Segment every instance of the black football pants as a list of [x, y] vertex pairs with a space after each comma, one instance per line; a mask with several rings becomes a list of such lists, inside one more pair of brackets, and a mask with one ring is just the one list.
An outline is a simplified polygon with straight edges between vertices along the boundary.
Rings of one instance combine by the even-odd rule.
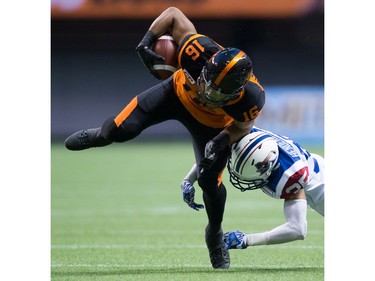
[[[196, 164], [204, 157], [204, 151], [206, 143], [220, 133], [223, 129], [214, 128], [206, 126], [198, 122], [187, 110], [180, 101], [174, 91], [173, 82], [172, 77], [139, 94], [126, 111], [126, 117], [120, 124], [116, 124], [113, 117], [110, 118], [103, 124], [101, 132], [104, 138], [113, 142], [124, 142], [136, 137], [145, 129], [153, 125], [169, 120], [176, 120], [182, 123], [191, 134], [194, 149]], [[198, 175], [198, 182], [203, 191], [203, 197], [209, 222], [213, 229], [220, 228], [223, 216], [226, 198], [226, 190], [224, 185], [218, 181], [220, 175], [225, 168], [229, 151], [228, 147], [211, 168]]]

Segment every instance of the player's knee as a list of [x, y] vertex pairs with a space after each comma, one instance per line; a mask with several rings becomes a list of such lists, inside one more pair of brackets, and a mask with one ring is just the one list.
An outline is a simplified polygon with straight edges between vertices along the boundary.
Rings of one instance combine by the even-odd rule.
[[295, 240], [304, 240], [306, 237], [306, 232], [299, 232], [297, 235], [297, 239]]
[[112, 116], [103, 123], [101, 130], [101, 133], [106, 140], [112, 141], [116, 141], [116, 137], [115, 136], [118, 129], [114, 121], [114, 118]]
[[101, 132], [104, 138], [109, 141], [116, 142], [124, 142], [128, 140], [132, 139], [139, 135], [141, 131], [141, 128], [135, 124], [127, 124], [125, 130], [122, 125], [118, 127], [114, 121], [114, 117], [112, 117], [108, 119], [103, 123]]
[[214, 190], [210, 187], [217, 185], [217, 181], [216, 177], [214, 180], [213, 177], [210, 175], [208, 175], [204, 173], [199, 176], [197, 181], [198, 181], [199, 186], [201, 187], [204, 192], [208, 192], [209, 193], [215, 191], [216, 189]]

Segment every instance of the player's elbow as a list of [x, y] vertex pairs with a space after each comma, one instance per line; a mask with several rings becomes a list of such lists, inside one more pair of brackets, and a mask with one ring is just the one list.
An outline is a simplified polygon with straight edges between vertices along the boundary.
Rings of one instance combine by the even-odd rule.
[[290, 228], [291, 229], [292, 229], [294, 239], [292, 240], [303, 240], [306, 238], [307, 232], [307, 222], [305, 221], [303, 222], [289, 222], [288, 224]]
[[180, 15], [182, 14], [182, 12], [179, 8], [172, 6], [168, 7], [165, 11], [165, 13], [173, 16]]
[[305, 232], [299, 231], [301, 232], [296, 232], [295, 235], [295, 240], [304, 240], [306, 237], [307, 232]]

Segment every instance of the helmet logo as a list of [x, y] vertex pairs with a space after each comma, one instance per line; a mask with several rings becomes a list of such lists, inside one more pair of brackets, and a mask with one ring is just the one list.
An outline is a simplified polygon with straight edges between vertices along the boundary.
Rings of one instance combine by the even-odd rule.
[[[271, 165], [273, 165], [274, 160], [270, 161], [271, 158], [274, 153], [272, 150], [262, 162], [259, 162], [254, 165], [257, 169], [257, 172], [259, 172], [261, 176], [262, 175], [268, 171]], [[262, 146], [258, 147], [261, 148], [261, 147]]]
[[255, 164], [256, 169], [257, 167], [257, 172], [261, 173], [259, 174], [261, 175], [265, 173], [268, 169], [270, 165], [271, 164], [267, 161], [265, 162], [259, 162]]

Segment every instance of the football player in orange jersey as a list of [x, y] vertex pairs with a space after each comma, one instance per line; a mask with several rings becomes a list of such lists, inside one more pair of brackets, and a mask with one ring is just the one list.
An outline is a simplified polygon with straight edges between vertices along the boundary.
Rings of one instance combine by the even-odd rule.
[[208, 218], [208, 223], [205, 230], [205, 239], [213, 268], [229, 268], [230, 264], [229, 251], [224, 247], [222, 225], [226, 199], [226, 189], [222, 182], [222, 173], [226, 166], [231, 144], [237, 141], [249, 132], [265, 103], [265, 92], [253, 73], [253, 65], [248, 55], [243, 51], [236, 48], [223, 47], [207, 36], [197, 33], [194, 25], [178, 8], [170, 7], [160, 14], [153, 22], [136, 49], [140, 58], [144, 64], [155, 77], [160, 79], [151, 64], [156, 61], [163, 61], [163, 58], [152, 51], [152, 44], [169, 30], [178, 46], [178, 55], [179, 69], [169, 78], [135, 96], [133, 100], [116, 116], [108, 118], [100, 127], [78, 131], [67, 138], [65, 144], [67, 149], [76, 151], [94, 147], [101, 147], [116, 142], [124, 142], [136, 137], [145, 129], [153, 125], [169, 120], [177, 120], [183, 124], [191, 134], [198, 171], [198, 184], [202, 189], [205, 208]]

